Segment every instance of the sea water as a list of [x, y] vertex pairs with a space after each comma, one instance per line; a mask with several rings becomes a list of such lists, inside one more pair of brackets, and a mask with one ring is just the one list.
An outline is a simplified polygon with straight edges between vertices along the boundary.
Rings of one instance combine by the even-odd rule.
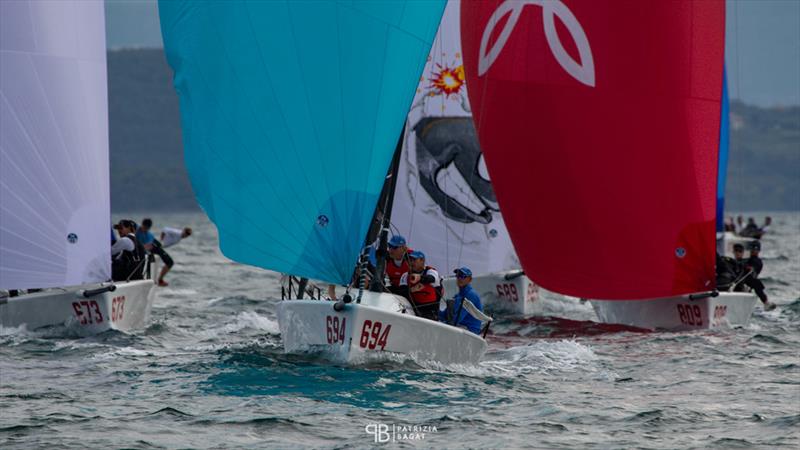
[[763, 241], [764, 281], [777, 309], [766, 313], [758, 306], [747, 328], [681, 333], [645, 333], [597, 324], [591, 306], [551, 294], [546, 295], [548, 318], [500, 319], [489, 338], [489, 352], [478, 366], [444, 366], [392, 360], [355, 367], [336, 366], [316, 357], [283, 354], [276, 317], [280, 288], [278, 274], [230, 262], [219, 252], [216, 230], [202, 214], [154, 215], [155, 228], [192, 226], [195, 234], [169, 250], [177, 264], [167, 277], [169, 287], [159, 288], [148, 327], [128, 335], [116, 331], [82, 339], [64, 327], [36, 330], [0, 328], [0, 448], [356, 448], [380, 446], [434, 448], [800, 448], [800, 214], [774, 214], [775, 226]]

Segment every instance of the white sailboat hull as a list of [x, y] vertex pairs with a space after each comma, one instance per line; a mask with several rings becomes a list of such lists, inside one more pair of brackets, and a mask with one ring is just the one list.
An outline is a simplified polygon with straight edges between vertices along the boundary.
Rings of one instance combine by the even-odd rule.
[[619, 300], [590, 300], [600, 322], [626, 325], [643, 329], [680, 331], [685, 330], [712, 329], [726, 327], [745, 326], [749, 321], [757, 299], [755, 295], [749, 293], [723, 292], [717, 296], [694, 300], [689, 299], [689, 296], [681, 296], [655, 299], [623, 301]]
[[463, 329], [415, 316], [405, 299], [393, 295], [364, 292], [361, 304], [350, 303], [340, 312], [333, 310], [334, 302], [317, 300], [283, 300], [278, 307], [278, 319], [285, 351], [289, 353], [319, 353], [336, 362], [354, 364], [390, 356], [409, 357], [416, 361], [432, 361], [444, 364], [474, 364], [480, 361], [487, 348], [486, 341], [475, 334]]
[[99, 283], [68, 288], [53, 289], [0, 300], [0, 324], [4, 327], [19, 327], [24, 325], [29, 330], [48, 326], [63, 325], [75, 331], [80, 335], [91, 335], [113, 330], [127, 332], [143, 326], [148, 320], [155, 294], [155, 284], [151, 279], [126, 282], [114, 282], [115, 290], [85, 297], [83, 292], [110, 285], [112, 283]]
[[[471, 285], [477, 291], [486, 310], [495, 313], [502, 313], [517, 316], [542, 315], [543, 308], [538, 286], [518, 270], [513, 270], [473, 276]], [[455, 278], [448, 278], [443, 280], [446, 298], [450, 298], [458, 292]]]

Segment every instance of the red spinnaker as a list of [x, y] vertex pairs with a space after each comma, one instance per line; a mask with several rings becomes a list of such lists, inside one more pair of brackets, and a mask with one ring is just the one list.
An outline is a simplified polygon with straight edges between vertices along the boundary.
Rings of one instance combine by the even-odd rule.
[[470, 102], [481, 145], [503, 215], [526, 273], [545, 288], [565, 294], [596, 299], [646, 299], [710, 290], [715, 286], [715, 196], [724, 50], [724, 1], [524, 0], [505, 1], [465, 1], [461, 8], [462, 43]]

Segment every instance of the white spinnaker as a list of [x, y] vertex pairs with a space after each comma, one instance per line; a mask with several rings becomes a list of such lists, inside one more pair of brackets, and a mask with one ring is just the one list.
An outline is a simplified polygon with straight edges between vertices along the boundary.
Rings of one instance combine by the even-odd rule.
[[8, 289], [68, 286], [110, 279], [110, 220], [106, 54], [104, 9], [102, 1], [43, 0], [1, 0], [0, 5], [0, 288]]
[[417, 93], [407, 120], [407, 125], [392, 213], [392, 222], [398, 232], [406, 237], [410, 246], [425, 253], [427, 262], [445, 275], [458, 267], [469, 266], [475, 275], [520, 268], [520, 265], [492, 192], [472, 121], [464, 80], [460, 39], [460, 2], [449, 1], [428, 60], [418, 86]]

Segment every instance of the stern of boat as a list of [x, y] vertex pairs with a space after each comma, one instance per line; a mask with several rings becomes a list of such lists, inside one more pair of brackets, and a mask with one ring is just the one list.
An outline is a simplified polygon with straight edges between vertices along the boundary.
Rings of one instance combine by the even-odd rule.
[[676, 331], [746, 326], [749, 321], [757, 299], [754, 294], [737, 292], [722, 292], [717, 296], [691, 299], [689, 295], [654, 299], [638, 300], [590, 300], [600, 322], [614, 324], [620, 324], [643, 329]]

